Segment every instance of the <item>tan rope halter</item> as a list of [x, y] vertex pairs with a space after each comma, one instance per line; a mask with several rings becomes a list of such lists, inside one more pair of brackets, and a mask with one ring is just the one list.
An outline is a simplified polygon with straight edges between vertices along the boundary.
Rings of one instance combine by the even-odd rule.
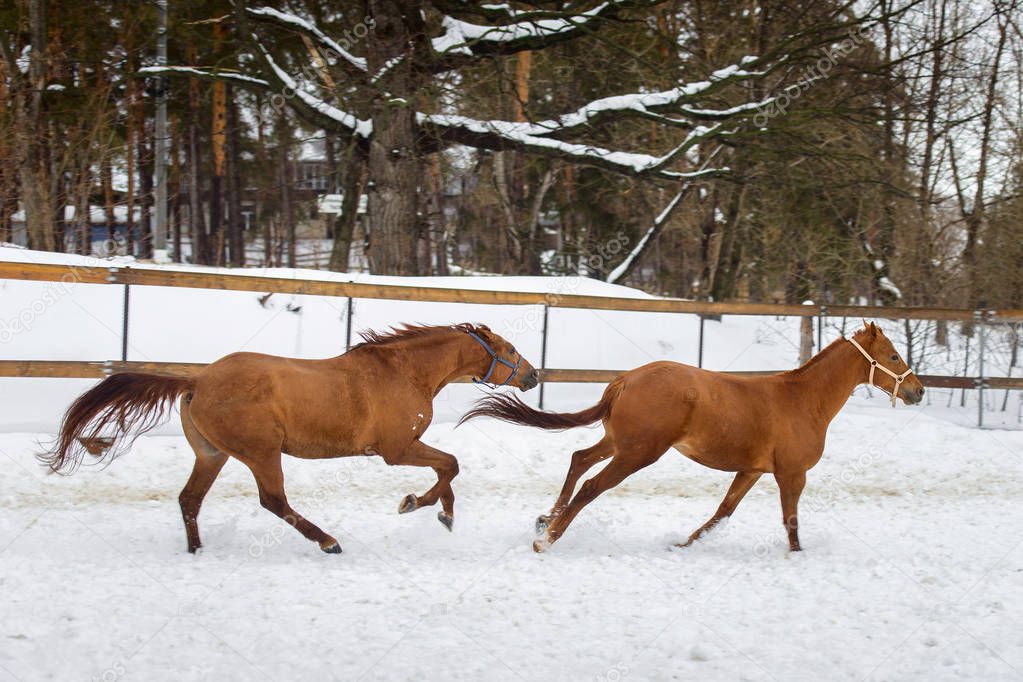
[[896, 407], [896, 400], [900, 385], [912, 373], [912, 369], [907, 367], [905, 372], [898, 374], [886, 367], [880, 364], [856, 341], [851, 337], [846, 340], [851, 342], [854, 346], [870, 363], [870, 370], [868, 380], [870, 386], [879, 388], [884, 391], [885, 389], [874, 384], [874, 375], [875, 369], [880, 369], [894, 379], [895, 383], [893, 390], [890, 394], [892, 407]]

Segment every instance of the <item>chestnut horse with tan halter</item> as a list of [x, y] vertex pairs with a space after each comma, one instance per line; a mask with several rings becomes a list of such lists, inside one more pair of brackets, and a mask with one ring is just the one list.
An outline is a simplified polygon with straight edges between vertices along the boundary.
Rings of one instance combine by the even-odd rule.
[[450, 326], [404, 326], [389, 333], [363, 332], [364, 342], [339, 357], [321, 360], [304, 360], [252, 353], [233, 353], [207, 366], [192, 378], [136, 373], [113, 374], [77, 399], [65, 414], [54, 451], [41, 457], [53, 472], [74, 472], [87, 451], [109, 461], [129, 448], [135, 438], [157, 425], [171, 401], [181, 395], [180, 412], [184, 433], [196, 456], [193, 471], [179, 497], [190, 553], [201, 547], [197, 522], [201, 502], [230, 455], [249, 467], [257, 484], [260, 503], [330, 554], [342, 551], [337, 540], [300, 515], [287, 503], [280, 454], [310, 459], [379, 454], [387, 464], [430, 467], [437, 472], [438, 482], [423, 495], [406, 495], [399, 507], [400, 514], [441, 501], [440, 521], [451, 530], [454, 499], [451, 483], [459, 471], [456, 458], [419, 440], [432, 421], [432, 400], [448, 382], [469, 375], [477, 382], [514, 386], [525, 392], [538, 384], [538, 373], [507, 341], [482, 325], [462, 324]]
[[[602, 421], [606, 435], [595, 445], [574, 453], [565, 483], [549, 515], [537, 519], [537, 531], [547, 536], [533, 543], [538, 553], [560, 538], [583, 507], [639, 469], [651, 465], [672, 447], [696, 462], [718, 470], [736, 472], [735, 479], [714, 515], [690, 536], [684, 546], [689, 545], [733, 513], [740, 501], [764, 473], [773, 473], [780, 490], [783, 519], [791, 551], [799, 551], [797, 506], [807, 473], [822, 457], [827, 427], [858, 385], [867, 382], [885, 391], [909, 404], [920, 403], [925, 389], [881, 331], [872, 322], [849, 339], [838, 339], [800, 368], [774, 375], [749, 377], [727, 375], [672, 362], [654, 362], [627, 372], [609, 384], [597, 406], [575, 413], [553, 413], [534, 410], [512, 395], [494, 395], [483, 399], [461, 421], [482, 416], [555, 431]], [[613, 458], [600, 473], [586, 481], [572, 498], [578, 479], [592, 466], [608, 458]]]

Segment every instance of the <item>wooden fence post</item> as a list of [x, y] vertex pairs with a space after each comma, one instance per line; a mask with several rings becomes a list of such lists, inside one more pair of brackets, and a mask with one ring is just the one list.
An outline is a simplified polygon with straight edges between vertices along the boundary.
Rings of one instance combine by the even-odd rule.
[[809, 316], [801, 316], [800, 333], [800, 338], [799, 365], [805, 364], [811, 357], [813, 353], [813, 318]]

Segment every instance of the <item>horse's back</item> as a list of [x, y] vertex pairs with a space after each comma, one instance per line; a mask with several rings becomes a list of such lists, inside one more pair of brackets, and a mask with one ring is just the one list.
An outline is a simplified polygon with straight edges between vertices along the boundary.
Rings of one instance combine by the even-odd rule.
[[421, 426], [429, 423], [432, 413], [428, 402], [415, 401], [411, 392], [403, 389], [408, 383], [373, 354], [348, 355], [322, 360], [297, 359], [249, 352], [239, 352], [226, 356], [206, 367], [196, 378], [192, 407], [193, 419], [206, 425], [207, 429], [231, 433], [232, 439], [260, 437], [274, 442], [287, 453], [298, 457], [319, 458], [362, 453], [365, 442], [387, 444], [390, 438], [409, 437], [406, 429], [380, 434], [382, 424], [399, 414], [407, 414]]
[[772, 412], [777, 409], [776, 383], [765, 377], [754, 378], [733, 376], [671, 361], [657, 361], [640, 367], [622, 376], [623, 386], [615, 407], [616, 425], [632, 423], [657, 432], [664, 441], [664, 447], [674, 447], [691, 459], [709, 467], [731, 471], [767, 468], [771, 467], [773, 431], [781, 425]]

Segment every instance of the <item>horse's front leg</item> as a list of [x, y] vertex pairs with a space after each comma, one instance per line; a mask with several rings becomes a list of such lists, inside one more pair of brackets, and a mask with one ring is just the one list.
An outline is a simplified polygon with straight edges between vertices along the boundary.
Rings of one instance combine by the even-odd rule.
[[443, 511], [438, 512], [438, 520], [451, 531], [453, 523], [454, 494], [450, 484], [459, 471], [457, 459], [452, 455], [415, 440], [400, 455], [391, 458], [385, 457], [387, 464], [427, 467], [433, 468], [438, 476], [437, 483], [421, 496], [410, 494], [403, 499], [399, 507], [399, 513], [406, 513], [422, 507], [434, 505], [440, 499]]
[[729, 489], [714, 515], [704, 524], [694, 532], [690, 536], [685, 543], [676, 545], [678, 547], [687, 547], [711, 530], [723, 519], [730, 517], [740, 502], [762, 475], [758, 472], [738, 472], [735, 477]]
[[804, 471], [788, 474], [776, 473], [775, 477], [779, 488], [783, 517], [783, 524], [787, 532], [790, 551], [800, 551], [801, 547], [798, 537], [798, 521], [797, 510], [799, 498], [805, 485], [806, 475]]

